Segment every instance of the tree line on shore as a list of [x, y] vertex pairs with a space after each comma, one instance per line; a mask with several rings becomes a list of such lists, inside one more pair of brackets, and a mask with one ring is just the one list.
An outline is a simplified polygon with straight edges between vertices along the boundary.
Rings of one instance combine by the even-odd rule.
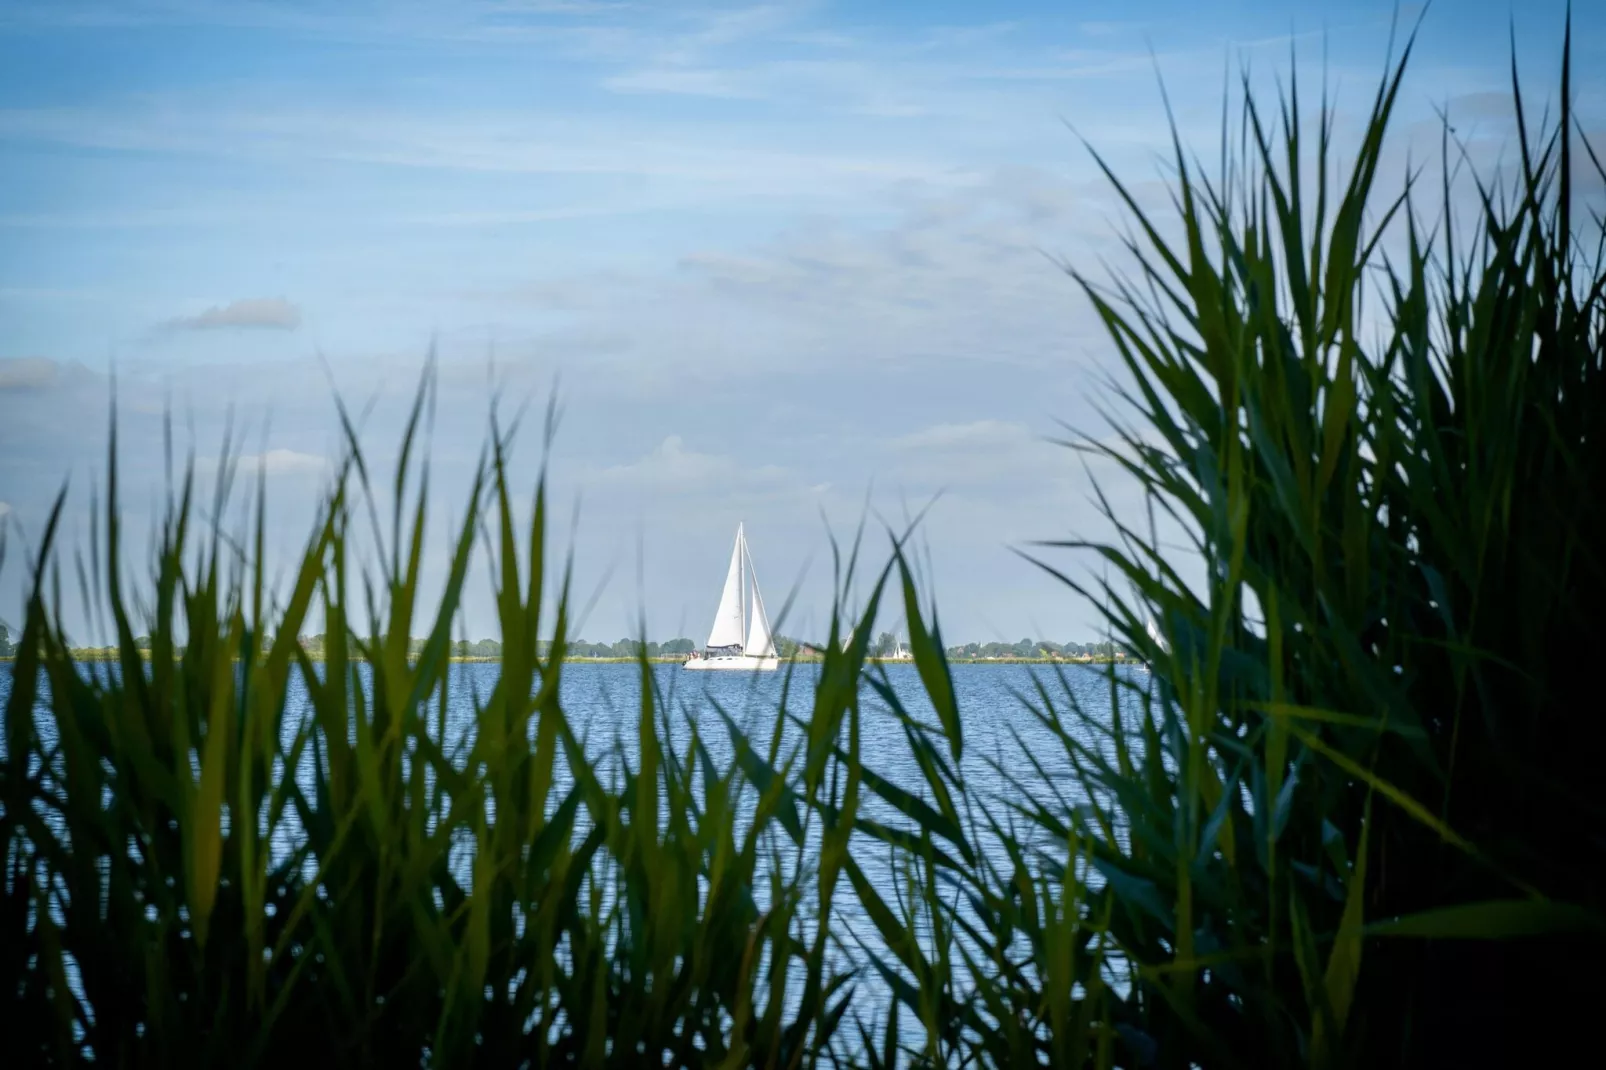
[[[696, 641], [682, 637], [661, 642], [622, 638], [612, 643], [576, 639], [564, 644], [567, 656], [573, 658], [635, 658], [643, 653], [650, 658], [685, 656], [697, 648]], [[500, 659], [503, 653], [503, 643], [490, 637], [477, 640], [460, 639], [450, 642], [450, 657]], [[300, 638], [303, 648], [313, 655], [322, 654], [325, 636], [316, 634]], [[409, 652], [416, 655], [422, 651], [427, 640], [414, 637], [409, 642]], [[550, 641], [539, 642], [539, 654], [544, 657], [550, 653]]]
[[[1121, 644], [1110, 642], [1056, 642], [1048, 640], [1024, 638], [1016, 642], [966, 643], [946, 648], [948, 657], [958, 659], [1123, 659], [1135, 656]], [[574, 640], [566, 644], [567, 656], [575, 658], [636, 658], [644, 651], [648, 658], [684, 657], [699, 648], [691, 638], [682, 637], [660, 642], [623, 638], [611, 643]], [[451, 657], [496, 660], [502, 658], [502, 642], [484, 637], [478, 640], [457, 639], [450, 644]], [[777, 653], [782, 657], [807, 656], [824, 648], [823, 644], [811, 643], [785, 636], [776, 636]], [[902, 643], [890, 632], [883, 632], [870, 647], [870, 656], [891, 657], [897, 653]], [[301, 646], [312, 656], [321, 656], [324, 648], [323, 633], [301, 636]], [[13, 644], [5, 625], [0, 624], [0, 657], [12, 657]], [[408, 644], [411, 654], [421, 653], [426, 639], [413, 637]], [[141, 651], [150, 651], [149, 636], [137, 636], [134, 643]], [[89, 647], [76, 650], [81, 655], [92, 656], [101, 649]], [[541, 655], [549, 653], [549, 643], [542, 641]]]
[[974, 642], [947, 648], [946, 652], [950, 658], [965, 659], [1008, 658], [1035, 659], [1060, 658], [1082, 658], [1100, 660], [1129, 658], [1134, 656], [1124, 645], [1111, 642], [1072, 642], [1058, 643], [1053, 641], [1024, 638], [1014, 643], [1000, 642], [978, 643]]

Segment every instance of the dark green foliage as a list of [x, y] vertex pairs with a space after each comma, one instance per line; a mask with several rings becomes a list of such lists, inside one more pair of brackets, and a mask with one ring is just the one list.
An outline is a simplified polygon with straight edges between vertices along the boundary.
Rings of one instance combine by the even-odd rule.
[[[52, 582], [54, 522], [42, 541], [4, 715], [0, 834], [7, 856], [0, 922], [10, 1055], [24, 1064], [281, 1066], [310, 1058], [356, 1065], [815, 1065], [873, 1058], [946, 1063], [967, 1054], [1001, 1067], [1052, 1055], [1061, 1065], [1109, 1065], [1114, 1036], [1100, 1026], [1101, 952], [1063, 861], [1026, 856], [1017, 845], [1007, 874], [985, 865], [979, 842], [1002, 831], [969, 815], [958, 715], [935, 623], [924, 624], [907, 571], [899, 573], [916, 665], [939, 719], [927, 726], [906, 713], [884, 680], [867, 678], [865, 639], [843, 647], [834, 621], [809, 719], [793, 724], [779, 710], [771, 740], [761, 749], [713, 710], [677, 753], [644, 646], [632, 642], [643, 685], [633, 749], [606, 767], [587, 758], [558, 698], [569, 632], [567, 575], [547, 562], [543, 487], [522, 523], [511, 514], [504, 439], [495, 436], [448, 553], [452, 571], [425, 638], [410, 639], [428, 511], [427, 478], [410, 470], [411, 427], [394, 476], [395, 509], [376, 575], [355, 561], [350, 524], [374, 511], [369, 469], [354, 444], [290, 584], [274, 601], [263, 576], [261, 495], [246, 537], [198, 529], [193, 482], [173, 493], [147, 584], [152, 610], [136, 625], [123, 594], [114, 432], [110, 490], [99, 512], [99, 597], [118, 632], [110, 666], [85, 667], [65, 641]], [[450, 658], [477, 652], [449, 635], [480, 526], [488, 530], [500, 630], [498, 674], [461, 739], [446, 727]], [[863, 767], [859, 740], [867, 683], [892, 705], [926, 781], [918, 796]], [[866, 850], [892, 859], [896, 896], [860, 869]], [[712, 764], [702, 731], [729, 733], [736, 758], [727, 768]], [[889, 575], [884, 573], [854, 634], [867, 637]], [[227, 471], [206, 515], [229, 516]], [[867, 818], [860, 802], [874, 795], [897, 820]], [[325, 623], [315, 641], [298, 638], [310, 617]], [[554, 582], [560, 587], [553, 618], [540, 612]], [[866, 984], [896, 1001], [863, 1000]], [[843, 915], [869, 920], [849, 935]]]
[[[1381, 193], [1373, 187], [1404, 60], [1377, 93], [1360, 154], [1337, 184], [1329, 147], [1335, 116], [1323, 101], [1315, 146], [1307, 144], [1296, 88], [1275, 120], [1247, 101], [1239, 152], [1212, 182], [1178, 149], [1174, 161], [1181, 236], [1169, 241], [1130, 196], [1141, 276], [1106, 288], [1080, 278], [1131, 373], [1118, 443], [1085, 445], [1142, 481], [1155, 507], [1189, 532], [1206, 565], [1203, 585], [1190, 587], [1167, 565], [1154, 529], [1094, 548], [1117, 578], [1094, 588], [1124, 640], [1153, 662], [1159, 695], [1123, 726], [1090, 717], [1105, 748], [1072, 744], [1101, 805], [1077, 818], [1114, 895], [1111, 931], [1142, 973], [1131, 1020], [1157, 1044], [1158, 1065], [1538, 1066], [1589, 1042], [1606, 987], [1598, 969], [1606, 891], [1606, 814], [1598, 793], [1606, 727], [1586, 667], [1606, 643], [1606, 308], [1599, 214], [1579, 228], [1572, 185], [1580, 163], [1565, 65], [1558, 123], [1548, 130], [1522, 125], [1514, 177], [1479, 184], [1471, 221], [1455, 219], [1451, 184]], [[1442, 170], [1458, 165], [1447, 134]], [[1166, 644], [1145, 632], [1152, 616]]]

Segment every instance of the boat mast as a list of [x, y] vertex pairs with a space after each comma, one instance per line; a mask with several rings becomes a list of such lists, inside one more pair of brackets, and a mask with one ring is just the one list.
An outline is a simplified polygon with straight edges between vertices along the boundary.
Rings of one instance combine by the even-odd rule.
[[739, 522], [737, 537], [740, 578], [739, 598], [740, 630], [741, 641], [745, 653], [746, 640], [748, 632], [747, 615], [747, 551], [743, 524]]

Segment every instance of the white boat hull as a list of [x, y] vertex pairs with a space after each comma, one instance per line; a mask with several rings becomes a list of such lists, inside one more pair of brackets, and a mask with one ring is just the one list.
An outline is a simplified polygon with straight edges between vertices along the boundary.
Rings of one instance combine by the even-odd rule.
[[709, 671], [773, 671], [778, 668], [779, 658], [775, 656], [726, 655], [722, 656], [689, 659], [682, 664], [685, 670]]

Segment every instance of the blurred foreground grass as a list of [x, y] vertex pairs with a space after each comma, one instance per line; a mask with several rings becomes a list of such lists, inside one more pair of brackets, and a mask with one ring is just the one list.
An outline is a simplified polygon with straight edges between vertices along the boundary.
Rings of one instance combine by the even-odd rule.
[[[444, 594], [418, 606], [428, 500], [413, 449], [426, 382], [400, 449], [378, 554], [356, 554], [352, 527], [377, 497], [355, 440], [291, 582], [275, 595], [264, 577], [260, 493], [246, 538], [203, 525], [192, 480], [173, 490], [137, 615], [121, 567], [115, 432], [96, 551], [77, 576], [115, 625], [117, 672], [85, 669], [66, 645], [53, 519], [37, 554], [3, 722], [0, 931], [8, 1060], [14, 1065], [651, 1065], [1326, 1066], [1529, 1065], [1587, 1040], [1602, 999], [1605, 723], [1590, 661], [1603, 647], [1606, 420], [1600, 216], [1574, 217], [1577, 146], [1566, 75], [1558, 125], [1522, 134], [1515, 179], [1481, 184], [1474, 222], [1454, 219], [1452, 189], [1373, 191], [1404, 61], [1377, 92], [1360, 155], [1336, 182], [1326, 101], [1311, 146], [1296, 94], [1273, 120], [1246, 99], [1235, 150], [1212, 181], [1177, 146], [1174, 224], [1151, 223], [1135, 199], [1137, 277], [1084, 285], [1130, 373], [1120, 437], [1080, 444], [1119, 463], [1194, 541], [1206, 578], [1190, 587], [1167, 561], [1154, 526], [1089, 549], [1111, 568], [1107, 586], [1060, 576], [1105, 604], [1115, 636], [1154, 665], [1141, 684], [1109, 670], [1110, 704], [1083, 709], [1056, 669], [1022, 703], [1063, 745], [1001, 766], [1012, 787], [1003, 799], [978, 798], [962, 776], [963, 728], [936, 623], [896, 551], [858, 621], [834, 621], [807, 717], [777, 719], [763, 746], [712, 710], [678, 752], [645, 661], [633, 762], [604, 777], [586, 756], [559, 699], [568, 616], [567, 575], [546, 557], [544, 493], [517, 517], [499, 429], [465, 502]], [[502, 668], [460, 742], [445, 731], [451, 622], [482, 521], [497, 594]], [[865, 654], [881, 599], [902, 600], [932, 722], [913, 716]], [[859, 748], [864, 695], [891, 706], [923, 782], [911, 792], [869, 769]], [[325, 630], [324, 660], [314, 664], [293, 638], [315, 616]], [[871, 851], [892, 861], [890, 896], [860, 868]], [[728, 732], [735, 761], [715, 765], [699, 732]], [[409, 653], [408, 626], [419, 609], [434, 622], [421, 652]], [[226, 469], [206, 515], [227, 515]], [[310, 715], [286, 702], [299, 673]], [[858, 543], [838, 569], [842, 591], [858, 563]], [[1074, 800], [1050, 771], [1076, 770]]]

